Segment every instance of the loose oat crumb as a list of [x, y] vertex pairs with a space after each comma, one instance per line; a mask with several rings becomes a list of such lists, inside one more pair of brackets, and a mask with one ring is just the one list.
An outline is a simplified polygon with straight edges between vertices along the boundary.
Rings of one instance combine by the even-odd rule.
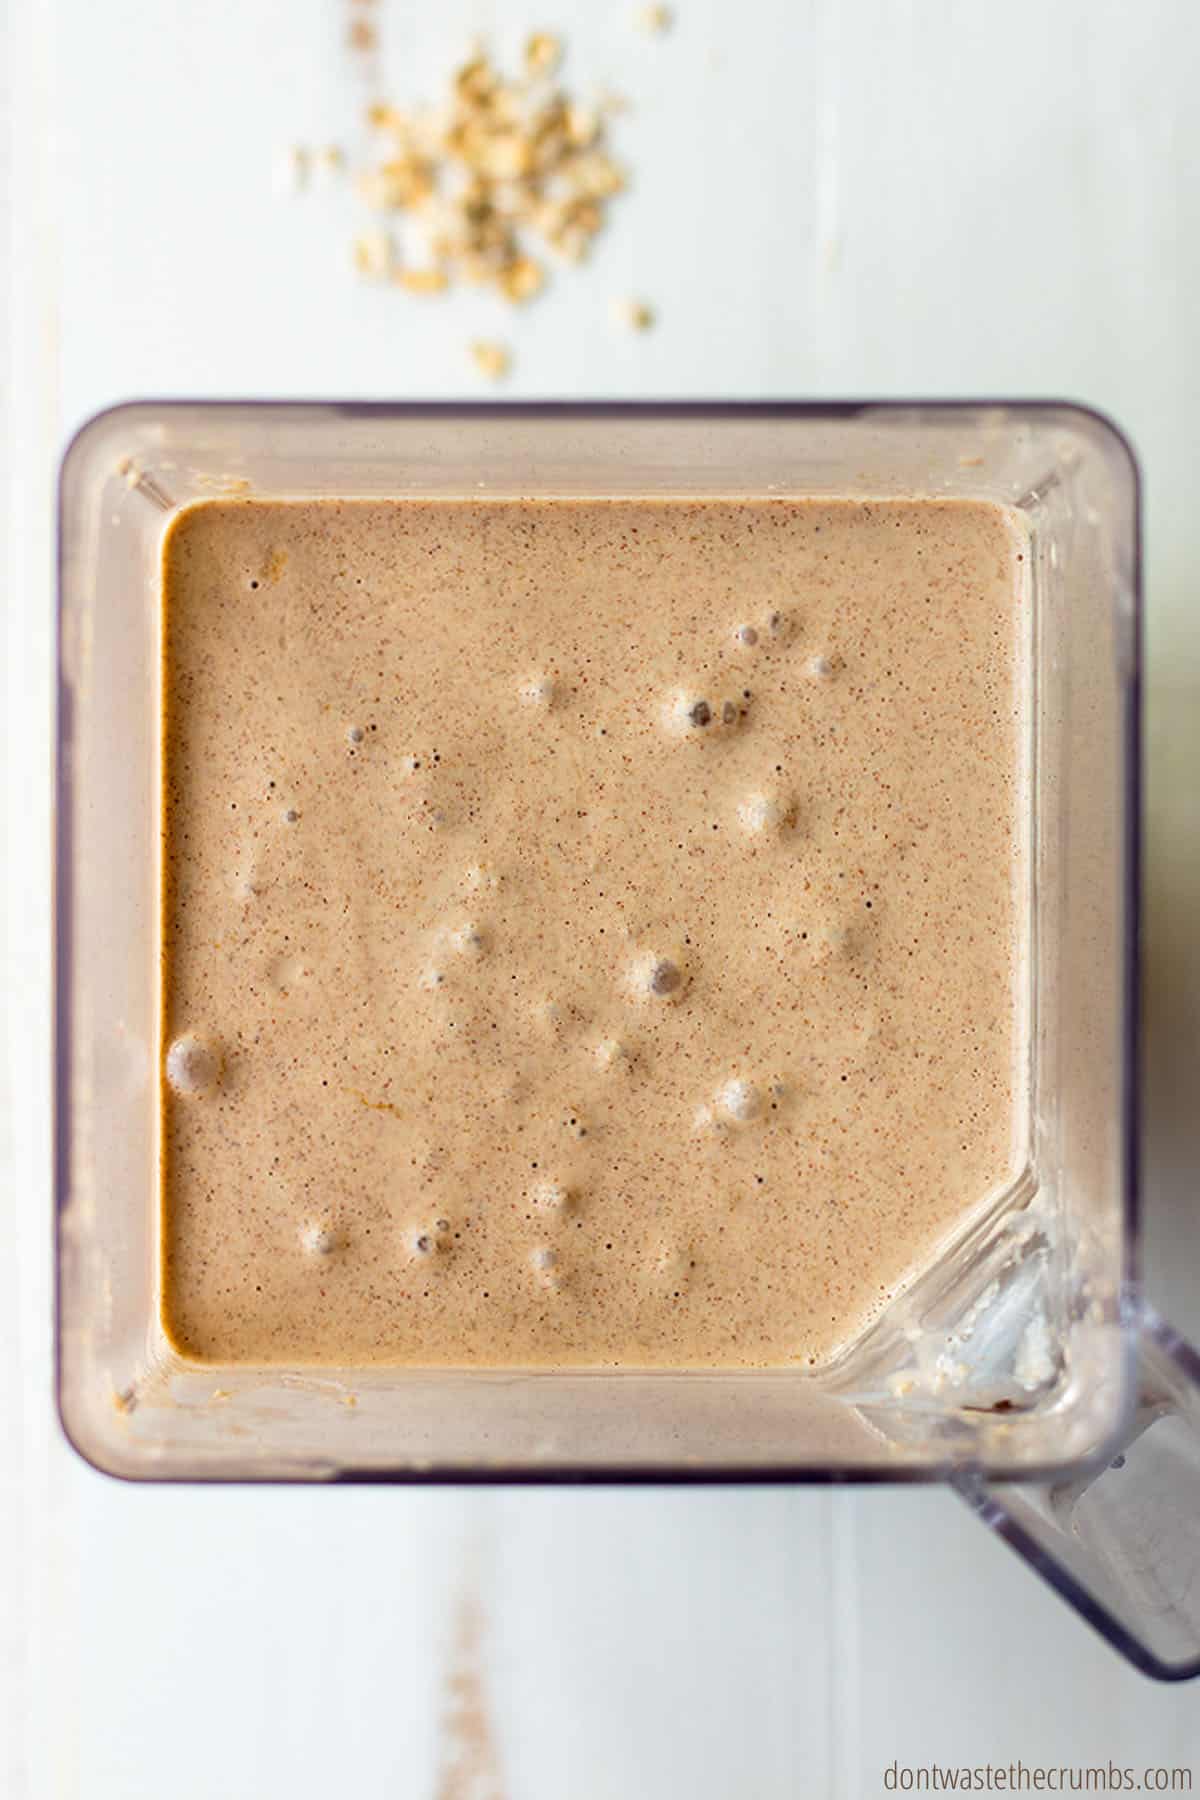
[[661, 4], [649, 4], [641, 7], [635, 17], [639, 29], [647, 33], [660, 33], [670, 28], [673, 22], [673, 14], [668, 6]]
[[361, 274], [376, 279], [386, 277], [391, 270], [393, 259], [393, 244], [387, 232], [374, 232], [361, 235], [355, 240], [353, 249], [355, 266]]
[[585, 148], [595, 143], [602, 129], [601, 115], [598, 107], [569, 103], [565, 117], [565, 126], [568, 139], [573, 146]]
[[655, 322], [654, 310], [645, 302], [629, 298], [614, 300], [612, 304], [612, 315], [615, 322], [633, 330], [642, 331], [649, 329]]
[[518, 258], [505, 269], [500, 281], [501, 291], [512, 301], [521, 302], [531, 298], [539, 292], [544, 282], [543, 269], [530, 258], [522, 256]]
[[345, 154], [339, 145], [327, 145], [320, 148], [315, 155], [315, 167], [323, 176], [330, 177], [342, 172], [345, 166]]
[[502, 379], [509, 372], [511, 364], [510, 354], [506, 347], [498, 343], [476, 340], [470, 344], [470, 353], [477, 367], [483, 375], [492, 380]]
[[550, 33], [534, 33], [527, 41], [525, 52], [526, 69], [532, 74], [548, 75], [554, 72], [559, 65], [562, 55], [561, 41]]
[[413, 269], [403, 269], [393, 271], [392, 280], [409, 292], [421, 294], [432, 294], [444, 292], [448, 285], [448, 278], [444, 270], [435, 268]]
[[275, 175], [275, 185], [280, 192], [298, 192], [308, 185], [311, 162], [309, 151], [305, 146], [296, 144], [288, 147], [277, 156]]

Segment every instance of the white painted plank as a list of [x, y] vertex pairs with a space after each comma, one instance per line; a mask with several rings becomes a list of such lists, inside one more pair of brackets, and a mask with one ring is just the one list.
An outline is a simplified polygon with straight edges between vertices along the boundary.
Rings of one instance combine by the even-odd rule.
[[857, 1774], [844, 1791], [849, 1795], [881, 1794], [888, 1765], [1006, 1766], [1022, 1760], [1028, 1767], [1115, 1764], [1123, 1768], [1181, 1767], [1200, 1773], [1200, 1707], [1194, 1689], [1155, 1685], [1126, 1666], [950, 1494], [870, 1491], [843, 1497], [853, 1510], [858, 1554], [862, 1711]]

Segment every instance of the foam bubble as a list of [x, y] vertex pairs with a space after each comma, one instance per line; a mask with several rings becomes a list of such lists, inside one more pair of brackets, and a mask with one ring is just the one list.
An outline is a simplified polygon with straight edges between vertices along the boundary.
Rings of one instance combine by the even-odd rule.
[[851, 935], [846, 927], [835, 922], [825, 921], [810, 927], [805, 942], [810, 957], [814, 963], [821, 964], [848, 956], [852, 947]]
[[346, 731], [346, 738], [349, 744], [353, 746], [360, 745], [365, 739], [366, 734], [364, 728], [359, 725], [350, 725]]
[[760, 1116], [763, 1105], [762, 1095], [754, 1085], [740, 1078], [731, 1078], [723, 1084], [717, 1095], [717, 1105], [721, 1113], [729, 1120], [740, 1123], [748, 1122]]
[[308, 1220], [302, 1225], [299, 1235], [301, 1247], [306, 1254], [315, 1257], [327, 1257], [344, 1248], [346, 1243], [345, 1233], [336, 1225], [326, 1219]]
[[552, 1213], [562, 1212], [569, 1206], [572, 1196], [570, 1189], [561, 1182], [551, 1179], [544, 1179], [535, 1183], [530, 1187], [528, 1197], [531, 1204], [540, 1210]]
[[448, 1220], [440, 1218], [430, 1222], [419, 1223], [409, 1228], [405, 1235], [406, 1246], [412, 1259], [417, 1262], [430, 1260], [440, 1253], [447, 1253], [452, 1247], [452, 1241], [449, 1236], [450, 1224]]
[[683, 974], [678, 965], [670, 959], [650, 953], [639, 958], [630, 972], [630, 984], [634, 992], [642, 998], [669, 1001], [678, 997], [683, 988]]
[[199, 1097], [209, 1094], [216, 1088], [222, 1074], [222, 1060], [217, 1048], [196, 1034], [189, 1033], [180, 1036], [170, 1044], [166, 1057], [166, 1078], [173, 1091], [182, 1097]]
[[273, 990], [283, 994], [289, 993], [303, 981], [307, 973], [303, 960], [299, 957], [281, 953], [269, 959], [265, 971], [265, 977], [268, 984]]
[[746, 647], [754, 647], [758, 642], [759, 634], [756, 628], [748, 623], [743, 623], [737, 627], [734, 635], [737, 642]]
[[662, 714], [664, 725], [676, 735], [703, 734], [713, 721], [714, 713], [710, 701], [703, 695], [683, 690], [675, 690], [663, 703]]
[[483, 955], [487, 948], [486, 934], [475, 922], [467, 922], [459, 927], [453, 932], [451, 940], [455, 950], [461, 955], [478, 958]]
[[518, 689], [518, 695], [522, 704], [532, 709], [548, 710], [554, 706], [559, 696], [557, 684], [551, 676], [535, 675], [522, 682]]
[[689, 1247], [664, 1238], [652, 1246], [648, 1260], [647, 1271], [654, 1283], [679, 1295], [686, 1289], [692, 1277], [694, 1260]]
[[628, 1071], [632, 1064], [633, 1054], [629, 1046], [617, 1039], [610, 1038], [602, 1041], [595, 1046], [594, 1055], [598, 1068], [606, 1072]]
[[811, 680], [822, 681], [830, 679], [833, 673], [833, 665], [831, 659], [823, 654], [816, 654], [809, 658], [804, 671]]
[[543, 996], [532, 1002], [531, 1013], [534, 1022], [539, 1029], [552, 1036], [556, 1036], [562, 1031], [565, 1022], [563, 1008], [554, 997]]
[[776, 796], [756, 790], [742, 797], [737, 806], [737, 817], [743, 829], [751, 835], [762, 835], [779, 830], [785, 821], [786, 809]]

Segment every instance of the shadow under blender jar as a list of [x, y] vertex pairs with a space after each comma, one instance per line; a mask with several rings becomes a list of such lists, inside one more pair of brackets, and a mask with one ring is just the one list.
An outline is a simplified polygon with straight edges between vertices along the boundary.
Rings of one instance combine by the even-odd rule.
[[[1139, 540], [1137, 470], [1123, 438], [1095, 413], [1058, 403], [484, 407], [171, 402], [121, 406], [88, 422], [69, 446], [61, 471], [56, 889], [56, 1161], [59, 1409], [70, 1440], [97, 1468], [134, 1480], [568, 1481], [947, 1480], [1133, 1661], [1163, 1678], [1200, 1673], [1200, 1363], [1141, 1303], [1136, 1281]], [[1021, 1174], [832, 1366], [819, 1372], [228, 1367], [190, 1364], [170, 1348], [159, 1321], [159, 1004], [162, 650], [160, 547], [172, 515], [190, 501], [234, 491], [258, 497], [959, 497], [999, 503], [1019, 516], [1029, 537], [1025, 755], [1029, 933], [1025, 980], [1027, 1152]]]

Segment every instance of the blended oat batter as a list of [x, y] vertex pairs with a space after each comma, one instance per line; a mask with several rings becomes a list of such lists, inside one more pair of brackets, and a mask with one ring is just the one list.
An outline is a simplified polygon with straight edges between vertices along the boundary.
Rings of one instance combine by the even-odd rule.
[[965, 1215], [1014, 1173], [1020, 1154], [1019, 543], [1001, 509], [962, 501], [233, 501], [198, 502], [173, 521], [165, 544], [164, 1323], [177, 1348], [199, 1359], [344, 1363], [761, 1365], [820, 1362], [857, 1331]]

